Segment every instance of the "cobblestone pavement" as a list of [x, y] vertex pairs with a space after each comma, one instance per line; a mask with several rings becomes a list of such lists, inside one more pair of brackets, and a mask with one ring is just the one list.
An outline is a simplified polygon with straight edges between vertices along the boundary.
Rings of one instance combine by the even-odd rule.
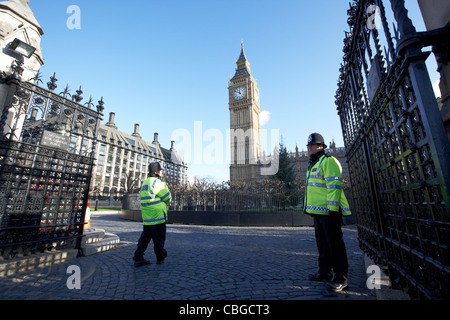
[[[119, 247], [109, 251], [75, 259], [68, 262], [14, 276], [0, 277], [0, 299], [32, 299], [71, 300], [75, 299], [166, 300], [328, 300], [336, 299], [345, 300], [375, 300], [374, 296], [366, 286], [367, 276], [365, 272], [363, 255], [358, 246], [356, 227], [352, 226], [343, 226], [349, 261], [349, 289], [340, 293], [329, 292], [324, 283], [310, 281], [307, 275], [317, 271], [317, 252], [313, 228], [307, 227], [296, 228], [224, 227], [173, 225], [168, 225], [166, 246], [168, 257], [163, 265], [156, 265], [151, 243], [145, 257], [152, 261], [151, 265], [135, 268], [133, 264], [132, 258], [142, 227], [142, 223], [122, 220], [117, 213], [92, 213], [91, 222], [93, 228], [104, 229], [119, 236], [121, 240]], [[78, 266], [81, 273], [81, 289], [69, 289], [67, 284], [72, 272], [68, 272], [70, 265]]]

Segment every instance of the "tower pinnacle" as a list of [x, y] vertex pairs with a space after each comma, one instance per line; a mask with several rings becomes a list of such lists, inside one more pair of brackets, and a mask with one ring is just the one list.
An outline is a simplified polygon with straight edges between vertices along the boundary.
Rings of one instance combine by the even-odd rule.
[[236, 72], [232, 79], [232, 80], [235, 79], [251, 75], [250, 64], [247, 60], [244, 49], [243, 40], [241, 40], [241, 50], [240, 55], [236, 63], [237, 67], [236, 68]]

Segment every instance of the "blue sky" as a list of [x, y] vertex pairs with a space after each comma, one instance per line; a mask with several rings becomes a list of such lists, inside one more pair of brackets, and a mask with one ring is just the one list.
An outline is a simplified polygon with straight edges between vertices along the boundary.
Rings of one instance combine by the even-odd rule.
[[[342, 54], [344, 31], [348, 30], [346, 13], [350, 1], [258, 0], [130, 0], [124, 1], [108, 0], [31, 0], [29, 4], [44, 31], [41, 43], [45, 64], [41, 69], [44, 83], [56, 71], [60, 90], [68, 84], [73, 93], [81, 85], [86, 100], [92, 95], [96, 102], [103, 96], [105, 103], [104, 124], [112, 111], [116, 114], [115, 122], [121, 131], [132, 133], [136, 123], [140, 124], [140, 134], [146, 141], [152, 141], [154, 132], [158, 132], [161, 145], [169, 149], [173, 133], [180, 129], [191, 133], [190, 159], [186, 159], [190, 175], [213, 178], [217, 181], [229, 180], [229, 167], [226, 146], [226, 131], [229, 127], [228, 82], [234, 72], [242, 41], [260, 91], [261, 109], [271, 116], [263, 127], [269, 133], [278, 129], [288, 150], [304, 149], [308, 135], [313, 132], [321, 132], [327, 141], [334, 139], [338, 147], [343, 146], [342, 132], [334, 101]], [[215, 141], [206, 139], [208, 130], [222, 133], [223, 159], [210, 163], [194, 160], [194, 151], [204, 152]], [[419, 32], [425, 30], [416, 0], [407, 0], [406, 5]], [[68, 29], [67, 22], [74, 13], [66, 11], [71, 4], [80, 7], [80, 29]], [[433, 65], [430, 69], [432, 81], [438, 79]], [[271, 150], [270, 138], [267, 143], [263, 148]]]

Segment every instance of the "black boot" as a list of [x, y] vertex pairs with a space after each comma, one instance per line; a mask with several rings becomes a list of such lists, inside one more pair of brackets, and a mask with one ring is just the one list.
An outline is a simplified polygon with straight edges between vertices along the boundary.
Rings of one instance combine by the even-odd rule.
[[135, 267], [139, 267], [151, 264], [151, 262], [147, 260], [144, 259], [144, 260], [135, 261], [134, 264]]

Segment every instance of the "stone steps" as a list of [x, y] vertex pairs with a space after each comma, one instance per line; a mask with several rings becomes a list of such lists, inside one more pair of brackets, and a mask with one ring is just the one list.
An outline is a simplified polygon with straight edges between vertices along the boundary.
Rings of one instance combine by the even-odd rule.
[[120, 239], [117, 235], [110, 233], [104, 232], [106, 231], [102, 229], [86, 232], [84, 233], [85, 237], [82, 239], [82, 243], [81, 256], [88, 256], [93, 254], [102, 252], [110, 250], [116, 247], [120, 244]]
[[116, 235], [108, 233], [101, 229], [90, 231], [84, 233], [80, 250], [74, 249], [55, 250], [24, 256], [20, 254], [12, 259], [6, 259], [0, 258], [0, 277], [9, 276], [16, 274], [33, 271], [34, 269], [50, 267], [57, 264], [67, 262], [75, 259], [78, 257], [83, 257], [107, 251], [116, 248], [120, 243], [120, 238]]

